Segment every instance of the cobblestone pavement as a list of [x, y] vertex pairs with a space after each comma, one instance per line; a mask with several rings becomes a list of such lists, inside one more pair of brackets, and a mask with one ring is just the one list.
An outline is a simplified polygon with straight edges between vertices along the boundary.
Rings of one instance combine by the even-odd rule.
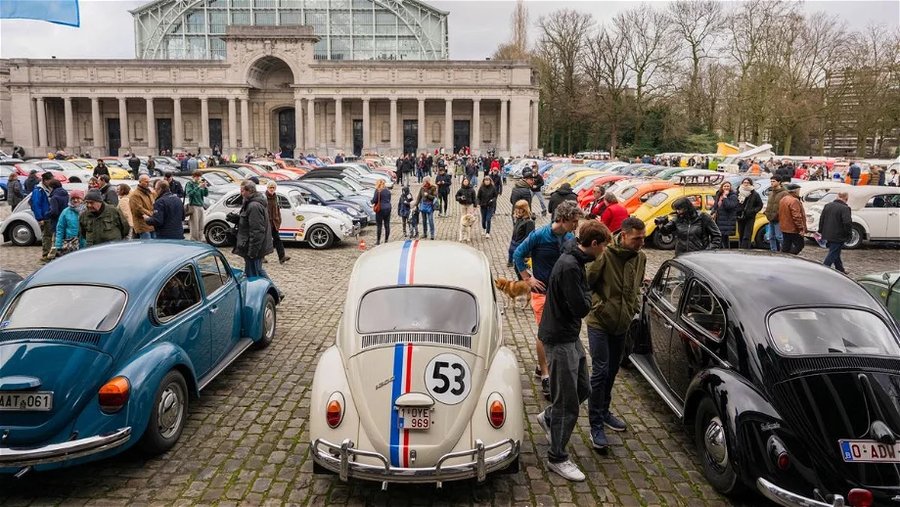
[[[355, 240], [328, 251], [316, 251], [297, 245], [288, 248], [292, 259], [285, 266], [270, 262], [265, 267], [287, 296], [280, 308], [277, 335], [272, 346], [263, 351], [246, 353], [218, 378], [192, 404], [186, 428], [177, 446], [164, 456], [148, 459], [133, 450], [99, 463], [48, 473], [32, 473], [21, 479], [0, 478], [0, 503], [10, 505], [84, 504], [101, 505], [154, 505], [158, 504], [259, 505], [296, 504], [451, 505], [730, 505], [729, 501], [716, 494], [702, 476], [689, 435], [652, 389], [635, 373], [623, 369], [615, 386], [612, 409], [629, 423], [628, 432], [610, 435], [611, 451], [605, 456], [591, 450], [585, 406], [570, 445], [574, 459], [588, 475], [585, 483], [569, 483], [547, 470], [543, 462], [548, 445], [532, 418], [545, 404], [531, 375], [535, 362], [532, 345], [536, 331], [531, 310], [506, 309], [505, 338], [520, 359], [527, 420], [520, 474], [490, 478], [484, 483], [449, 484], [442, 490], [424, 486], [390, 486], [386, 492], [374, 483], [342, 483], [334, 476], [314, 475], [308, 453], [309, 390], [318, 354], [332, 343], [340, 317], [349, 273], [359, 253]], [[491, 239], [477, 238], [472, 245], [487, 253], [496, 275], [513, 275], [506, 266], [507, 246], [511, 230], [509, 190], [503, 192]], [[845, 262], [853, 276], [900, 267], [900, 255], [895, 245], [845, 252]], [[0, 245], [0, 266], [26, 275], [39, 267], [40, 247], [20, 248]], [[451, 218], [436, 218], [438, 239], [455, 240], [459, 229], [455, 206]], [[671, 253], [649, 250], [648, 277]], [[808, 245], [802, 256], [821, 261], [826, 251]], [[374, 225], [362, 236], [370, 246], [374, 244]], [[747, 505], [761, 505], [761, 498], [750, 497], [742, 501]], [[400, 225], [394, 218], [393, 239], [398, 239]], [[240, 261], [229, 254], [229, 260], [240, 267]]]

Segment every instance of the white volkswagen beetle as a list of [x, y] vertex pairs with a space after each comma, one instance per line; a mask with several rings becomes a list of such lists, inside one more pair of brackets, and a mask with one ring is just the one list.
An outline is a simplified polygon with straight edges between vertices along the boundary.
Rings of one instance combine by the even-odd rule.
[[[301, 241], [306, 242], [315, 249], [325, 249], [348, 237], [357, 235], [359, 231], [349, 216], [341, 212], [327, 207], [308, 204], [298, 189], [287, 187], [277, 187], [276, 192], [282, 220], [279, 230], [281, 241]], [[225, 220], [228, 213], [237, 211], [243, 205], [239, 187], [235, 187], [206, 210], [204, 230], [207, 242], [216, 247], [225, 246], [228, 242], [228, 232], [233, 226]], [[264, 194], [266, 187], [260, 184], [258, 191]]]
[[491, 472], [517, 472], [524, 425], [519, 365], [513, 352], [503, 344], [500, 313], [493, 290], [488, 260], [483, 253], [458, 243], [438, 241], [390, 242], [361, 255], [351, 273], [346, 301], [335, 344], [324, 351], [319, 360], [312, 385], [310, 412], [310, 445], [316, 473], [337, 473], [343, 481], [352, 478], [390, 483], [435, 483], [472, 478], [482, 481]]

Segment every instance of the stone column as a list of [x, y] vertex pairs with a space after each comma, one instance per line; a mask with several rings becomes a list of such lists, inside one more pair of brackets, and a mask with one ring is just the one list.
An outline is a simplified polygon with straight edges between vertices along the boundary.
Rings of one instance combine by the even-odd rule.
[[154, 98], [152, 97], [146, 97], [146, 122], [148, 145], [148, 155], [154, 155], [158, 153], [158, 143], [155, 119]]
[[[92, 127], [93, 145], [97, 153], [93, 153], [99, 156], [101, 153], [100, 147], [107, 146], [103, 139], [103, 132], [101, 123], [100, 106], [100, 99], [96, 97], [91, 97], [92, 121]], [[101, 154], [106, 155], [105, 151]]]
[[453, 100], [448, 98], [449, 99], [445, 99], [445, 125], [443, 145], [446, 153], [452, 153], [453, 149]]
[[533, 100], [531, 107], [531, 139], [530, 141], [531, 147], [530, 147], [533, 152], [537, 152], [539, 148], [538, 144], [539, 144], [538, 138], [539, 130], [538, 118], [539, 114], [539, 105], [538, 100]]
[[509, 146], [508, 139], [508, 107], [509, 101], [503, 97], [500, 101], [500, 117], [499, 121], [500, 137], [499, 153], [509, 156], [510, 154], [508, 146]]
[[181, 104], [181, 97], [173, 97], [173, 147], [172, 149], [173, 153], [179, 150], [184, 150], [183, 124]]
[[426, 129], [427, 131], [425, 112], [425, 99], [418, 99], [418, 113], [417, 126], [418, 138], [417, 142], [418, 146], [418, 151], [421, 152], [425, 150], [426, 144]]
[[228, 135], [229, 145], [226, 153], [223, 149], [223, 155], [230, 159], [231, 153], [236, 153], [238, 148], [237, 143], [237, 106], [235, 98], [228, 98], [228, 116], [229, 120], [228, 129], [229, 134]]
[[316, 152], [317, 147], [315, 133], [316, 129], [315, 112], [315, 98], [309, 98], [307, 101], [307, 120], [306, 124], [307, 140], [306, 147], [307, 151]]
[[120, 149], [126, 148], [131, 151], [129, 134], [127, 110], [127, 97], [118, 97], [120, 128]]
[[75, 129], [72, 105], [72, 97], [64, 97], [64, 104], [65, 134], [65, 150], [73, 154], [76, 150]]
[[511, 156], [528, 155], [530, 148], [530, 102], [530, 98], [518, 96], [510, 99], [509, 114], [509, 151]]
[[470, 144], [470, 149], [473, 154], [476, 154], [480, 152], [481, 134], [480, 103], [480, 99], [473, 99], [473, 107], [472, 126]]
[[363, 147], [363, 155], [371, 148], [370, 145], [370, 107], [369, 99], [365, 98], [362, 101], [362, 110], [363, 132], [363, 137], [362, 141]]
[[337, 152], [345, 152], [344, 139], [343, 117], [342, 108], [342, 97], [335, 97], [335, 144]]
[[201, 104], [201, 148], [208, 151], [211, 150], [210, 142], [209, 121], [209, 115], [208, 98], [202, 96], [200, 100]]
[[295, 157], [302, 153], [304, 148], [303, 125], [303, 108], [302, 99], [297, 98], [295, 101], [295, 142], [294, 153]]
[[46, 117], [46, 109], [44, 99], [43, 97], [37, 97], [36, 102], [38, 130], [39, 147], [44, 149], [48, 148]]
[[245, 152], [249, 152], [252, 147], [252, 142], [250, 138], [250, 125], [249, 102], [249, 98], [241, 98], [241, 134], [242, 142], [241, 140], [242, 147]]
[[392, 156], [398, 155], [400, 148], [398, 140], [399, 139], [398, 132], [398, 123], [397, 98], [390, 98], [390, 152]]

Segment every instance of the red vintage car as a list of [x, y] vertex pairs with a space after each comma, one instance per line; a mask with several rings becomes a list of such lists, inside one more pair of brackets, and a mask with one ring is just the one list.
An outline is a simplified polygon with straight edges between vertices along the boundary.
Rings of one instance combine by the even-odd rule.
[[617, 181], [630, 178], [629, 176], [614, 174], [604, 174], [593, 180], [590, 185], [579, 191], [577, 195], [578, 203], [581, 208], [586, 208], [593, 199], [593, 188], [598, 185], [607, 188]]
[[36, 170], [39, 177], [45, 172], [49, 172], [53, 175], [55, 179], [61, 183], [68, 183], [68, 178], [64, 172], [55, 170], [50, 170], [48, 171], [35, 164], [27, 162], [16, 163], [13, 167], [16, 169], [17, 174], [22, 178], [27, 178], [31, 170]]

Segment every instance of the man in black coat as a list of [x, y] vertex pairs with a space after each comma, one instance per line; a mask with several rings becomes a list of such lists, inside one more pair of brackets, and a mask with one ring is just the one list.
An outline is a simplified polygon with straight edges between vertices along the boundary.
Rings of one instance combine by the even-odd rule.
[[722, 245], [722, 236], [715, 222], [708, 214], [699, 212], [687, 197], [680, 197], [673, 202], [672, 207], [676, 214], [675, 220], [670, 221], [668, 216], [659, 217], [654, 220], [658, 227], [658, 234], [675, 234], [675, 250], [676, 256], [684, 253], [712, 249], [720, 249]]
[[248, 181], [244, 181], [241, 185], [241, 194], [243, 198], [243, 203], [239, 215], [235, 246], [232, 252], [245, 259], [245, 274], [249, 277], [267, 276], [262, 267], [262, 259], [274, 251], [272, 236], [270, 230], [266, 198], [256, 190], [256, 185]]
[[173, 239], [180, 240], [184, 239], [183, 227], [184, 213], [183, 204], [181, 200], [171, 192], [168, 183], [164, 180], [157, 181], [155, 189], [158, 197], [154, 203], [152, 216], [144, 215], [144, 218], [148, 225], [152, 225], [155, 230], [157, 239]]
[[516, 182], [510, 194], [510, 202], [514, 208], [516, 203], [520, 200], [524, 200], [528, 202], [530, 207], [532, 203], [532, 194], [531, 187], [534, 177], [531, 168], [527, 167], [522, 171], [522, 178]]
[[557, 207], [564, 201], [569, 200], [577, 203], [577, 195], [573, 192], [570, 183], [563, 183], [559, 188], [552, 193], [549, 199], [548, 208], [552, 218]]
[[828, 251], [823, 263], [829, 267], [834, 266], [836, 270], [846, 274], [841, 257], [841, 252], [846, 242], [850, 240], [852, 228], [851, 211], [847, 204], [848, 192], [839, 192], [836, 199], [824, 206], [820, 217], [818, 230], [826, 244]]

